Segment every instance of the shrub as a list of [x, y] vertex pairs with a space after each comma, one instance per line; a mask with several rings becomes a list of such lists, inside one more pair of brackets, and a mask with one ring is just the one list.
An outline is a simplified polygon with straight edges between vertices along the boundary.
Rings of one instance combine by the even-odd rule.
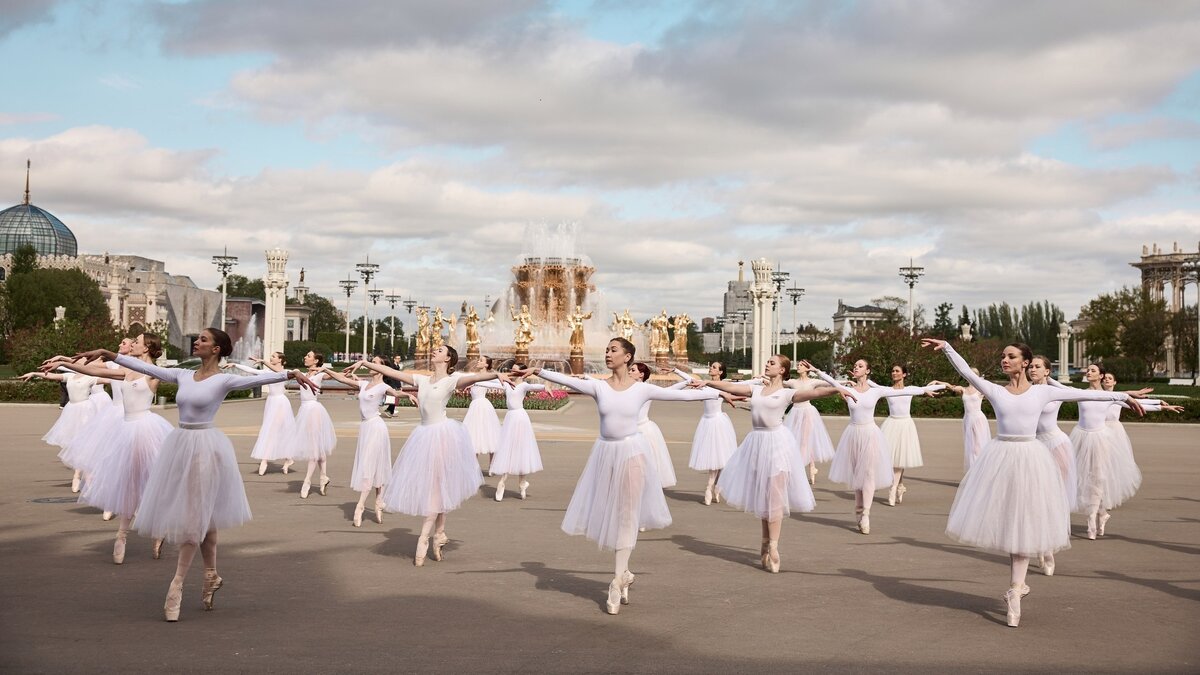
[[60, 388], [57, 382], [41, 380], [37, 380], [29, 382], [23, 382], [18, 380], [0, 381], [0, 402], [23, 402], [58, 403], [60, 399]]
[[122, 338], [121, 333], [109, 323], [93, 323], [83, 324], [70, 320], [63, 320], [58, 324], [16, 330], [9, 338], [6, 351], [16, 372], [25, 373], [37, 368], [46, 359], [59, 354], [71, 355], [78, 352], [102, 347], [114, 350]]

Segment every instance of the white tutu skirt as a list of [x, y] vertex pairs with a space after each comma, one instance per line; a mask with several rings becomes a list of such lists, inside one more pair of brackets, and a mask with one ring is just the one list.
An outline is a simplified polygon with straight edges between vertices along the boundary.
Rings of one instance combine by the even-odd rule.
[[905, 469], [921, 467], [923, 463], [919, 439], [914, 421], [911, 417], [887, 417], [880, 427], [891, 451], [891, 461], [894, 469]]
[[349, 486], [354, 490], [360, 492], [386, 485], [392, 473], [391, 444], [387, 426], [380, 417], [376, 416], [361, 422]]
[[963, 416], [964, 448], [964, 472], [968, 470], [981, 451], [991, 439], [989, 423], [986, 416], [981, 412], [971, 412]]
[[1076, 427], [1070, 436], [1075, 456], [1076, 484], [1076, 511], [1087, 514], [1094, 505], [1108, 509], [1115, 508], [1134, 495], [1141, 484], [1141, 474], [1130, 452], [1125, 452], [1121, 445], [1121, 441], [1108, 426], [1100, 430], [1089, 431]]
[[171, 543], [200, 543], [208, 531], [225, 529], [240, 525], [251, 519], [251, 513], [233, 446], [224, 433], [215, 428], [201, 429], [175, 429], [165, 438], [141, 498], [136, 521], [139, 534], [156, 539], [162, 538]]
[[290, 459], [292, 455], [291, 443], [296, 423], [287, 395], [268, 395], [265, 399], [262, 422], [257, 439], [251, 453], [252, 458], [260, 460], [277, 460]]
[[834, 458], [835, 450], [830, 437], [815, 407], [808, 402], [804, 402], [795, 405], [785, 418], [785, 424], [791, 431], [796, 439], [802, 459], [805, 465], [830, 461]]
[[1051, 457], [1063, 480], [1064, 486], [1070, 509], [1074, 511], [1077, 504], [1077, 482], [1074, 453], [1070, 438], [1056, 427], [1051, 431], [1037, 434], [1037, 440], [1047, 447]]
[[1121, 456], [1118, 462], [1122, 467], [1136, 466], [1136, 462], [1134, 458], [1132, 444], [1124, 426], [1119, 420], [1106, 420], [1106, 426], [1113, 434], [1115, 442], [1114, 448]]
[[289, 442], [291, 458], [296, 461], [314, 461], [327, 458], [333, 451], [337, 441], [332, 421], [325, 407], [317, 401], [302, 401], [296, 414], [294, 430]]
[[501, 428], [500, 439], [489, 470], [496, 475], [510, 474], [527, 475], [541, 471], [543, 467], [539, 448], [528, 413], [522, 409], [508, 411]]
[[658, 529], [670, 525], [671, 517], [649, 443], [640, 432], [619, 440], [596, 439], [586, 465], [578, 481], [562, 523], [562, 530], [571, 535], [582, 535], [606, 549], [632, 548], [636, 545], [639, 528]]
[[737, 449], [736, 435], [731, 420], [724, 411], [712, 416], [702, 416], [694, 433], [689, 460], [689, 467], [694, 470], [705, 471], [722, 470]]
[[639, 421], [638, 427], [639, 433], [644, 436], [652, 451], [650, 457], [655, 463], [655, 469], [663, 488], [675, 486], [677, 479], [668, 447], [660, 429], [653, 420]]
[[844, 484], [851, 489], [862, 490], [868, 481], [874, 484], [874, 490], [890, 488], [892, 477], [891, 452], [883, 433], [874, 423], [860, 424], [850, 423], [842, 434], [829, 473], [830, 480]]
[[103, 440], [117, 433], [120, 426], [124, 424], [123, 416], [109, 404], [107, 408], [101, 408], [102, 412], [93, 413], [82, 429], [58, 455], [61, 461], [70, 468], [88, 473], [94, 472], [104, 459], [101, 447]]
[[79, 401], [66, 404], [55, 423], [42, 438], [47, 444], [58, 446], [64, 451], [71, 442], [90, 421], [95, 413], [95, 407], [88, 401]]
[[960, 484], [950, 511], [946, 533], [955, 540], [991, 551], [1027, 556], [1051, 553], [1070, 547], [1069, 536], [1070, 511], [1059, 471], [1042, 443], [1036, 440], [1005, 440], [997, 438], [990, 441], [972, 465]]
[[398, 455], [383, 495], [387, 510], [411, 515], [426, 516], [452, 511], [477, 492], [484, 481], [469, 436], [464, 425], [455, 420], [448, 419], [434, 424], [416, 426]]
[[470, 436], [476, 454], [490, 454], [495, 452], [501, 430], [501, 424], [494, 407], [491, 402], [485, 399], [476, 399], [471, 401], [463, 421]]
[[90, 476], [81, 493], [79, 501], [122, 516], [132, 517], [136, 514], [153, 467], [164, 441], [173, 429], [172, 425], [158, 415], [147, 411], [132, 420], [122, 421], [100, 445], [99, 452], [104, 458]]
[[745, 438], [726, 466], [718, 481], [718, 487], [728, 503], [765, 520], [778, 520], [794, 511], [808, 512], [815, 508], [815, 499], [808, 482], [804, 463], [792, 432], [783, 425], [770, 429], [754, 429]]

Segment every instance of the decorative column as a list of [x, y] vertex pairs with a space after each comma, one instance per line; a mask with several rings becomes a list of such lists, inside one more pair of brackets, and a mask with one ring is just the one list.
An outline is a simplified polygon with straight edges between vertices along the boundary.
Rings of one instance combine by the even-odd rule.
[[1059, 365], [1058, 381], [1062, 383], [1070, 383], [1069, 368], [1069, 344], [1071, 332], [1070, 327], [1066, 322], [1062, 322], [1059, 326], [1060, 330], [1057, 336], [1059, 340], [1059, 353], [1058, 357]]
[[750, 292], [753, 302], [753, 331], [751, 343], [752, 353], [752, 371], [755, 376], [761, 374], [767, 361], [771, 357], [772, 335], [772, 328], [774, 324], [774, 306], [777, 301], [772, 263], [764, 258], [751, 262], [755, 279], [751, 287]]
[[265, 291], [266, 311], [263, 340], [264, 359], [270, 353], [283, 351], [286, 338], [286, 321], [285, 316], [288, 282], [286, 272], [286, 266], [289, 256], [288, 252], [277, 247], [266, 252], [267, 272], [263, 279]]

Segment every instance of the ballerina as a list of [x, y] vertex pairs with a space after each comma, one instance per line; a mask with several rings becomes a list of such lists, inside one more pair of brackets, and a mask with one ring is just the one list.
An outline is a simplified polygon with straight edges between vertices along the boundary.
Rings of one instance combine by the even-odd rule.
[[454, 348], [443, 345], [431, 351], [430, 359], [433, 375], [419, 375], [397, 370], [378, 363], [358, 362], [343, 371], [350, 374], [362, 366], [416, 387], [421, 423], [411, 434], [397, 456], [383, 496], [386, 510], [424, 517], [414, 556], [414, 566], [423, 566], [432, 541], [432, 556], [435, 561], [443, 560], [443, 549], [449, 540], [445, 530], [446, 516], [477, 492], [483, 481], [468, 432], [460, 422], [446, 417], [446, 404], [455, 390], [491, 379], [508, 380], [508, 376], [494, 372], [466, 374], [453, 371], [459, 356]]
[[[372, 372], [370, 379], [361, 379], [344, 375], [326, 367], [324, 372], [334, 379], [357, 390], [361, 420], [349, 486], [361, 494], [355, 509], [352, 522], [355, 527], [361, 527], [366, 500], [373, 489], [376, 496], [374, 508], [376, 522], [382, 524], [384, 506], [381, 492], [390, 477], [392, 464], [390, 438], [387, 426], [380, 417], [380, 407], [385, 395], [399, 397], [407, 395], [385, 384], [382, 373]], [[375, 355], [373, 362], [379, 364], [385, 363], [381, 357]]]
[[[694, 386], [711, 387], [733, 395], [749, 397], [753, 427], [729, 461], [718, 482], [728, 503], [760, 518], [762, 528], [761, 564], [772, 574], [780, 571], [779, 541], [783, 518], [793, 511], [808, 512], [815, 508], [815, 500], [795, 435], [783, 424], [787, 405], [840, 393], [852, 400], [855, 396], [842, 386], [798, 389], [794, 390], [784, 386], [791, 369], [790, 359], [778, 354], [767, 360], [763, 374], [766, 385], [744, 385], [717, 381], [698, 381]], [[799, 366], [807, 369], [811, 365], [802, 361]]]
[[300, 492], [301, 499], [307, 499], [310, 493], [312, 477], [316, 468], [320, 467], [319, 493], [325, 497], [330, 480], [327, 473], [327, 459], [336, 446], [337, 440], [332, 421], [328, 412], [318, 399], [322, 381], [326, 374], [323, 353], [309, 351], [304, 358], [304, 364], [308, 371], [308, 378], [317, 386], [311, 391], [302, 388], [300, 392], [300, 405], [296, 415], [294, 428], [288, 444], [292, 460], [307, 460], [307, 470]]
[[[295, 429], [295, 417], [286, 394], [286, 384], [282, 382], [268, 385], [264, 405], [262, 423], [251, 454], [252, 458], [260, 460], [258, 475], [265, 475], [269, 461], [283, 460], [282, 473], [287, 474], [294, 461], [291, 456], [292, 452], [290, 445]], [[276, 351], [271, 353], [268, 360], [253, 358], [254, 363], [262, 366], [262, 370], [235, 363], [227, 365], [250, 375], [257, 375], [265, 371], [284, 372], [286, 365], [284, 353]]]
[[[714, 500], [720, 504], [722, 496], [717, 483], [722, 471], [736, 450], [738, 445], [735, 431], [731, 420], [721, 407], [722, 399], [732, 404], [732, 397], [722, 391], [720, 398], [705, 400], [703, 414], [697, 425], [693, 438], [689, 460], [689, 468], [707, 473], [708, 478], [702, 503], [707, 506], [712, 504]], [[726, 368], [722, 362], [714, 361], [709, 364], [709, 376], [712, 381], [724, 381]], [[673, 372], [683, 378], [685, 384], [696, 379], [689, 373], [677, 368]]]
[[66, 466], [74, 471], [71, 486], [72, 493], [80, 493], [83, 470], [76, 463], [68, 452], [73, 442], [83, 431], [87, 430], [92, 419], [96, 413], [96, 406], [91, 402], [90, 393], [98, 378], [72, 373], [33, 371], [20, 376], [19, 380], [28, 381], [36, 378], [65, 383], [69, 398], [55, 423], [41, 439], [48, 444], [60, 447], [58, 457]]
[[[991, 438], [989, 423], [986, 416], [982, 411], [983, 396], [973, 385], [961, 386], [943, 382], [938, 382], [945, 385], [946, 389], [961, 396], [964, 410], [963, 421], [964, 449], [964, 473], [968, 470], [980, 451]], [[1056, 418], [1059, 402], [1048, 404], [1048, 408], [1053, 406]], [[975, 368], [974, 373], [979, 376], [979, 371]]]
[[[893, 507], [902, 502], [907, 489], [903, 481], [904, 470], [924, 466], [917, 429], [911, 417], [911, 408], [912, 396], [893, 396], [887, 398], [889, 415], [879, 427], [890, 447], [893, 470], [893, 477], [888, 497], [888, 505]], [[903, 389], [909, 373], [907, 367], [902, 364], [893, 364], [890, 373], [893, 389]], [[926, 395], [933, 396], [932, 391]]]
[[[111, 380], [114, 399], [123, 401], [121, 424], [108, 426], [96, 450], [102, 460], [97, 463], [78, 500], [120, 517], [112, 554], [113, 564], [123, 565], [129, 529], [140, 504], [142, 495], [163, 442], [173, 427], [162, 417], [149, 411], [160, 381], [108, 361], [103, 366], [77, 365], [68, 361], [61, 366], [81, 373]], [[161, 340], [154, 334], [142, 334], [129, 343], [122, 354], [152, 364], [162, 353]], [[152, 557], [159, 560], [163, 541], [160, 537], [153, 542]], [[48, 360], [45, 365], [55, 364], [57, 360]]]
[[[866, 360], [857, 359], [851, 371], [855, 400], [845, 399], [850, 413], [850, 422], [840, 438], [830, 470], [830, 480], [842, 483], [855, 491], [855, 509], [857, 528], [862, 534], [870, 534], [870, 513], [874, 492], [888, 484], [880, 482], [893, 474], [891, 451], [888, 442], [874, 420], [874, 410], [880, 398], [886, 398], [922, 395], [943, 389], [943, 385], [932, 383], [924, 387], [885, 388], [869, 382], [871, 370]], [[819, 378], [834, 386], [841, 386], [831, 376], [814, 368]]]
[[[106, 453], [112, 446], [103, 444], [105, 440], [118, 432], [118, 428], [124, 424], [122, 390], [117, 381], [106, 378], [104, 374], [121, 368], [109, 360], [94, 364], [95, 370], [89, 374], [97, 377], [97, 383], [93, 385], [89, 399], [96, 409], [89, 425], [89, 433], [80, 434], [67, 452], [73, 457], [77, 468], [81, 468], [84, 479], [83, 483], [85, 490], [89, 480], [94, 480], [94, 475], [107, 460]], [[117, 354], [129, 354], [133, 340], [125, 337], [119, 342]], [[102, 516], [103, 521], [112, 520], [112, 511], [104, 510]], [[103, 388], [107, 383], [111, 390], [111, 397]], [[64, 356], [60, 360], [65, 363], [71, 361]]]
[[[677, 479], [667, 444], [660, 428], [649, 416], [651, 400], [646, 399], [639, 411], [638, 426], [639, 431], [648, 441], [653, 451], [651, 455], [656, 464], [656, 472], [663, 488], [673, 487], [677, 484]], [[636, 381], [647, 383], [651, 374], [650, 367], [640, 361], [630, 364], [629, 373]], [[686, 387], [688, 383], [684, 381], [665, 387], [669, 390], [680, 390]]]
[[[815, 486], [815, 478], [818, 473], [817, 463], [829, 462], [834, 458], [835, 450], [830, 437], [815, 406], [808, 399], [793, 405], [784, 422], [796, 437], [802, 458], [807, 466], [808, 482]], [[829, 394], [835, 391], [825, 383], [809, 377], [806, 369], [800, 368], [793, 379], [786, 380], [784, 386], [794, 390], [827, 389]]]
[[[501, 430], [501, 424], [494, 406], [487, 396], [489, 391], [499, 391], [500, 389], [494, 382], [488, 381], [475, 384], [468, 388], [471, 401], [463, 421], [471, 438], [473, 448], [477, 455], [487, 454], [489, 458], [489, 474], [492, 474], [491, 465]], [[474, 362], [472, 372], [481, 373], [492, 372], [493, 358], [486, 356], [482, 356]]]
[[1025, 374], [1034, 357], [1028, 346], [1016, 342], [1003, 347], [1001, 369], [1008, 379], [1007, 386], [996, 385], [975, 374], [947, 341], [924, 337], [921, 344], [943, 352], [958, 373], [989, 399], [995, 413], [998, 434], [987, 444], [960, 484], [950, 511], [946, 533], [957, 541], [1010, 555], [1010, 586], [1003, 596], [1007, 605], [1007, 625], [1017, 627], [1021, 616], [1021, 598], [1030, 591], [1025, 583], [1030, 556], [1056, 552], [1070, 546], [1068, 530], [1069, 509], [1060, 474], [1044, 445], [1034, 436], [1043, 410], [1051, 401], [1102, 401], [1127, 400], [1138, 413], [1142, 409], [1125, 394], [1031, 385]]
[[197, 549], [201, 551], [205, 566], [202, 603], [206, 610], [213, 609], [215, 592], [224, 584], [216, 569], [217, 531], [240, 525], [249, 520], [251, 515], [233, 447], [227, 436], [213, 426], [213, 419], [228, 392], [261, 386], [291, 378], [297, 380], [302, 387], [316, 389], [316, 385], [297, 371], [241, 377], [220, 372], [219, 361], [233, 350], [227, 332], [207, 327], [198, 336], [193, 346], [193, 355], [201, 359], [199, 369], [162, 368], [130, 356], [119, 356], [102, 349], [78, 355], [90, 359], [100, 357], [117, 362], [120, 366], [178, 386], [179, 426], [166, 437], [141, 497], [137, 518], [139, 534], [179, 545], [179, 560], [164, 603], [164, 618], [171, 623], [179, 619], [184, 581]]
[[535, 367], [513, 372], [520, 377], [539, 375], [546, 381], [572, 389], [595, 399], [600, 418], [600, 436], [595, 442], [568, 506], [561, 527], [568, 535], [582, 535], [603, 547], [615, 551], [615, 576], [609, 584], [606, 609], [609, 614], [618, 614], [621, 605], [629, 603], [629, 589], [635, 578], [629, 570], [629, 560], [641, 528], [663, 528], [671, 523], [671, 516], [666, 503], [651, 446], [639, 430], [639, 411], [646, 402], [653, 400], [702, 400], [717, 397], [716, 390], [696, 391], [669, 390], [639, 381], [631, 373], [636, 351], [634, 345], [624, 338], [612, 338], [605, 349], [605, 365], [612, 371], [608, 380], [580, 379]]
[[525, 500], [530, 483], [526, 480], [528, 475], [541, 471], [543, 467], [539, 448], [529, 416], [523, 407], [527, 393], [546, 390], [545, 385], [530, 383], [522, 380], [518, 383], [503, 386], [507, 411], [501, 428], [499, 441], [490, 468], [493, 473], [501, 476], [496, 488], [495, 501], [503, 501], [506, 480], [510, 474], [517, 474], [520, 499]]

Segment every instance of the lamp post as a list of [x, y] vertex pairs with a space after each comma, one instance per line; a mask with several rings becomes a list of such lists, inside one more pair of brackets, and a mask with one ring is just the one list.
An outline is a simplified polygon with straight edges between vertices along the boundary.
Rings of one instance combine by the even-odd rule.
[[229, 255], [226, 246], [223, 254], [212, 256], [212, 262], [217, 266], [222, 278], [222, 295], [220, 329], [225, 331], [226, 317], [227, 295], [227, 277], [232, 268], [238, 264], [238, 257]]
[[1200, 386], [1200, 250], [1195, 257], [1182, 263], [1182, 267], [1185, 274], [1185, 285], [1188, 280], [1196, 284], [1197, 296], [1197, 362], [1193, 372], [1194, 376], [1194, 386]]
[[[378, 301], [384, 296], [384, 291], [374, 288], [368, 292], [373, 308], [377, 307]], [[374, 352], [377, 348], [377, 327], [372, 323], [371, 332], [371, 351]]]
[[908, 311], [908, 321], [910, 329], [910, 336], [915, 334], [913, 295], [913, 290], [918, 280], [924, 273], [924, 267], [913, 266], [911, 257], [909, 266], [899, 267], [899, 274], [905, 281], [909, 288]]
[[736, 310], [741, 319], [742, 337], [742, 356], [745, 360], [747, 345], [746, 330], [747, 320], [752, 311], [746, 309]]
[[778, 303], [786, 283], [790, 276], [790, 273], [782, 271], [777, 262], [776, 270], [772, 273], [771, 278], [774, 283], [776, 291], [776, 295], [772, 302], [773, 310], [774, 326], [772, 326], [774, 335], [774, 345], [772, 349], [772, 353], [777, 353], [781, 348], [781, 321], [778, 312]]
[[368, 254], [366, 261], [356, 264], [356, 269], [362, 278], [364, 286], [364, 300], [363, 309], [364, 317], [363, 358], [366, 358], [368, 351], [368, 335], [367, 324], [369, 311], [368, 306], [369, 293], [368, 288], [373, 277], [378, 273], [379, 265], [370, 263]]
[[396, 294], [393, 292], [385, 296], [385, 300], [389, 303], [391, 311], [390, 320], [389, 353], [395, 355], [394, 343], [395, 321], [395, 311], [397, 303], [402, 300], [402, 295]]
[[346, 294], [347, 299], [345, 323], [345, 358], [349, 361], [350, 337], [350, 299], [357, 286], [358, 282], [350, 277], [345, 280], [339, 281], [339, 285]]
[[798, 303], [805, 293], [805, 289], [793, 286], [787, 289], [787, 292], [792, 301], [793, 307], [793, 355], [792, 359], [795, 363], [797, 352], [798, 328], [796, 312]]

